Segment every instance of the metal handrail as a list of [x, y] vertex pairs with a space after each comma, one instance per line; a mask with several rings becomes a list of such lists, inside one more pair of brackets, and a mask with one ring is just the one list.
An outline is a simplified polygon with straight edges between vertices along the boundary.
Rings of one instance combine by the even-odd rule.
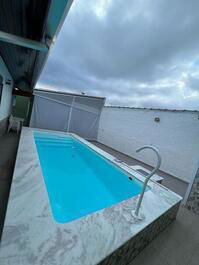
[[132, 212], [133, 217], [139, 220], [141, 220], [145, 217], [141, 215], [140, 215], [139, 211], [143, 198], [147, 185], [147, 184], [149, 180], [156, 172], [160, 167], [161, 163], [161, 157], [158, 149], [155, 147], [151, 145], [146, 145], [136, 150], [136, 152], [139, 152], [144, 149], [150, 149], [154, 151], [156, 153], [157, 157], [157, 164], [156, 166], [148, 176], [147, 175], [143, 186], [142, 191], [140, 195], [139, 200], [137, 204], [136, 209], [133, 211]]

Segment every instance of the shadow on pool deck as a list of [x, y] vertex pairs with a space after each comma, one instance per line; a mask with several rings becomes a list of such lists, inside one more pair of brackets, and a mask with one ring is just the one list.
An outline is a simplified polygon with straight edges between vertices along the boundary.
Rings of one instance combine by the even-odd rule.
[[17, 150], [19, 139], [19, 135], [15, 134], [17, 133], [10, 133], [3, 136], [0, 136], [0, 152], [1, 156], [0, 157], [0, 239], [2, 233], [3, 225], [6, 211], [8, 199], [10, 189], [12, 178], [15, 162]]

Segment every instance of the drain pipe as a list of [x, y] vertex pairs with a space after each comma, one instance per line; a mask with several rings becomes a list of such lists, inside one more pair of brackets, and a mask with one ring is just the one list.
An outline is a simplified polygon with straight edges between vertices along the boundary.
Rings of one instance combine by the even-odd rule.
[[144, 215], [139, 213], [140, 209], [140, 208], [143, 198], [147, 185], [147, 184], [149, 180], [156, 172], [159, 168], [161, 164], [161, 157], [159, 153], [159, 150], [155, 147], [150, 145], [146, 145], [136, 150], [136, 152], [140, 152], [142, 150], [146, 149], [150, 149], [154, 151], [156, 153], [157, 157], [157, 164], [156, 166], [148, 176], [147, 175], [143, 186], [142, 191], [140, 195], [138, 203], [135, 210], [132, 211], [132, 214], [135, 219], [139, 221], [144, 219]]

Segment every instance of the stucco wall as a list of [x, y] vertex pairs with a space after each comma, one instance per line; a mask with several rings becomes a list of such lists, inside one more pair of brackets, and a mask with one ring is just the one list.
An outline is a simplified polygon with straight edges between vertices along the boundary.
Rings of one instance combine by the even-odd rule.
[[[150, 150], [146, 150], [139, 153], [134, 152], [136, 149], [146, 144], [150, 144], [156, 146], [160, 151], [162, 158], [161, 170], [162, 170], [187, 182], [190, 182], [195, 176], [198, 167], [199, 157], [199, 112], [188, 112], [149, 110], [140, 109], [118, 108], [104, 107], [101, 115], [98, 136], [98, 141], [150, 165], [154, 165], [155, 156], [153, 154]], [[160, 117], [160, 122], [154, 122], [155, 117]]]
[[13, 82], [12, 78], [1, 57], [0, 58], [0, 74], [3, 78], [3, 88], [1, 100], [0, 105], [0, 134], [2, 134], [5, 129], [6, 123], [7, 123], [6, 120], [10, 114], [12, 101], [12, 88], [13, 88], [12, 84], [10, 85], [5, 84], [5, 80], [8, 79], [9, 79]]

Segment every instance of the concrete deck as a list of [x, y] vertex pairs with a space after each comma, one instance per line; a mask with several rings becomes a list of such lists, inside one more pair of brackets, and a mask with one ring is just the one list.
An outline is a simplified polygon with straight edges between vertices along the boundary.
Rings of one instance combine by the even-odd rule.
[[129, 265], [199, 265], [199, 250], [198, 252], [199, 244], [199, 231], [198, 227], [199, 221], [199, 217], [188, 210], [182, 207], [181, 208], [178, 213], [177, 220], [172, 224], [146, 247]]
[[10, 133], [3, 136], [0, 136], [0, 155], [1, 153], [0, 160], [0, 239], [2, 233], [3, 225], [6, 211], [8, 199], [10, 189], [12, 178], [14, 167], [16, 156], [19, 139], [19, 135], [15, 134], [17, 133]]
[[[164, 178], [162, 185], [163, 185], [171, 190], [175, 192], [181, 196], [184, 197], [185, 194], [189, 184], [175, 177], [164, 172], [159, 170], [157, 173], [159, 175]], [[129, 165], [140, 165], [150, 170], [152, 169], [152, 167], [144, 163], [126, 155], [115, 150], [107, 146], [95, 141], [92, 141], [93, 144], [99, 147], [103, 150], [109, 153]]]

